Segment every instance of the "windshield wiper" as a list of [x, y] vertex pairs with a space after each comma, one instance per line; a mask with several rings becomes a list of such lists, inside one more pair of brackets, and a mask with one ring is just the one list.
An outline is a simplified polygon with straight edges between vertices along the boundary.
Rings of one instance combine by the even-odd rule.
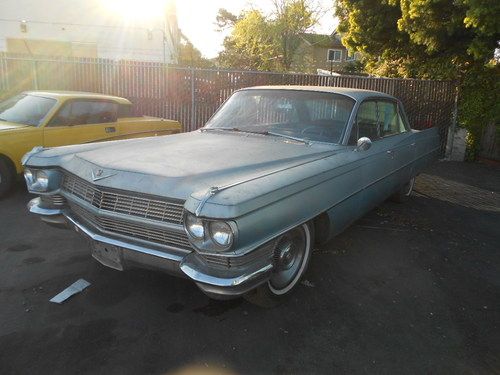
[[310, 141], [295, 137], [273, 132], [265, 131], [257, 131], [241, 129], [235, 127], [231, 128], [223, 127], [218, 127], [216, 128], [202, 128], [199, 130], [204, 131], [211, 131], [218, 130], [238, 132], [245, 133], [263, 135], [267, 135], [279, 137], [292, 140], [303, 143], [309, 145], [312, 143]]
[[270, 135], [280, 137], [287, 139], [293, 140], [299, 142], [309, 145], [311, 144], [311, 142], [307, 140], [300, 138], [286, 135], [278, 133], [272, 132], [265, 132], [266, 135]]

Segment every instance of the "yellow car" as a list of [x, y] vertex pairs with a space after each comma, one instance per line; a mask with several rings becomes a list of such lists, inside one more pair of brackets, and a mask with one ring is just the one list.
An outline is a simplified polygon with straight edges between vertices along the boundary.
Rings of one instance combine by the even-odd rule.
[[11, 188], [13, 182], [18, 174], [22, 173], [21, 157], [36, 146], [51, 147], [102, 141], [163, 135], [182, 132], [182, 125], [176, 121], [150, 117], [132, 117], [131, 112], [132, 103], [125, 98], [84, 92], [42, 91], [31, 91], [20, 94], [0, 103], [0, 198]]

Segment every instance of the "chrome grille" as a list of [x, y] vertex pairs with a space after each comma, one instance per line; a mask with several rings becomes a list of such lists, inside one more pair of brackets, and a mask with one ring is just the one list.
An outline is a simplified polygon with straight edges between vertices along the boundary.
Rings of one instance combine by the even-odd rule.
[[229, 268], [244, 266], [254, 261], [258, 260], [271, 259], [274, 251], [274, 247], [275, 242], [272, 241], [259, 248], [244, 255], [236, 257], [230, 257], [218, 255], [206, 254], [201, 255], [206, 261], [208, 263], [213, 265], [226, 267]]
[[66, 203], [66, 199], [62, 196], [58, 194], [55, 194], [51, 195], [41, 195], [40, 197], [42, 202], [45, 206], [54, 207], [60, 207], [65, 205]]
[[101, 230], [122, 235], [149, 241], [159, 244], [187, 249], [192, 249], [185, 233], [181, 233], [148, 227], [119, 219], [97, 216], [81, 207], [74, 204], [70, 204], [71, 210], [78, 217], [85, 220], [94, 226]]
[[72, 174], [66, 172], [63, 177], [62, 190], [67, 193], [75, 196], [89, 203], [95, 207], [103, 210], [125, 214], [149, 219], [178, 224], [182, 223], [183, 209], [183, 202], [165, 201], [142, 196], [133, 195], [130, 193], [105, 190], [82, 179]]

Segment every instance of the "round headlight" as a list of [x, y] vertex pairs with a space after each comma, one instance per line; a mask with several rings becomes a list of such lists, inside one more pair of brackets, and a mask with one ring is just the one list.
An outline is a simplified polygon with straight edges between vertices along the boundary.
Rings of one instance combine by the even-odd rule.
[[217, 244], [224, 247], [231, 245], [233, 238], [233, 232], [230, 225], [228, 223], [219, 221], [215, 221], [210, 223], [210, 234], [213, 241]]
[[41, 170], [37, 170], [25, 169], [24, 174], [27, 186], [30, 191], [37, 192], [44, 192], [48, 191], [49, 185], [49, 178], [47, 173]]
[[47, 174], [43, 171], [37, 171], [35, 177], [35, 182], [37, 186], [37, 190], [44, 191], [46, 191], [48, 188], [48, 184], [49, 180]]
[[204, 235], [204, 227], [202, 219], [196, 217], [196, 216], [192, 215], [188, 214], [190, 215], [187, 215], [185, 221], [185, 225], [187, 230], [191, 236], [197, 239], [203, 239]]
[[33, 172], [29, 169], [25, 169], [24, 172], [24, 177], [26, 182], [28, 186], [32, 185], [34, 181], [33, 182], [34, 175], [33, 177]]

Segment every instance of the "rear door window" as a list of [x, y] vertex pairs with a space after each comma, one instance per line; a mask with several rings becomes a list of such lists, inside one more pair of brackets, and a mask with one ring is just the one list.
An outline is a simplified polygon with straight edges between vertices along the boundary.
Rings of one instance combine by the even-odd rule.
[[355, 145], [358, 139], [362, 137], [367, 137], [374, 141], [381, 138], [405, 132], [406, 128], [405, 124], [401, 116], [396, 102], [384, 100], [370, 100], [362, 103], [358, 110], [355, 122], [352, 129], [349, 140], [349, 145]]
[[401, 133], [406, 131], [406, 129], [397, 108], [397, 104], [393, 102], [383, 101], [378, 101], [378, 107], [380, 126], [380, 133], [382, 137], [388, 136]]

